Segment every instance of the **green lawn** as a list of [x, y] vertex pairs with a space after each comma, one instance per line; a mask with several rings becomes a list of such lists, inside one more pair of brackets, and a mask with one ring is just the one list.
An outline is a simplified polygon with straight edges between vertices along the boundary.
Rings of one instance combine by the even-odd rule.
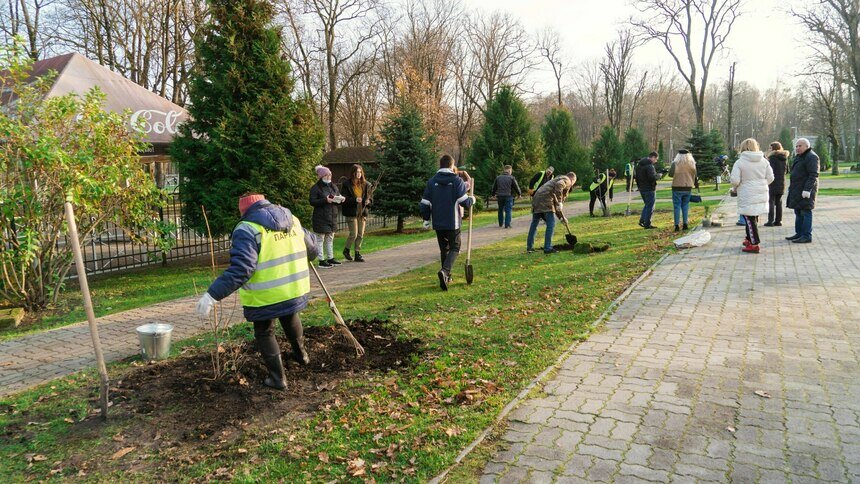
[[[339, 308], [349, 318], [386, 318], [398, 324], [402, 338], [420, 338], [425, 353], [413, 367], [403, 372], [364, 376], [339, 386], [347, 390], [322, 411], [304, 418], [271, 416], [264, 426], [248, 425], [238, 439], [180, 455], [147, 442], [121, 442], [124, 427], [148, 425], [148, 417], [136, 416], [108, 424], [88, 423], [84, 432], [78, 432], [75, 422], [87, 413], [86, 403], [98, 381], [91, 370], [0, 401], [0, 480], [7, 482], [73, 477], [85, 464], [73, 461], [75, 454], [102, 466], [99, 472], [86, 471], [86, 479], [97, 481], [118, 479], [142, 481], [203, 480], [226, 468], [244, 482], [281, 480], [318, 482], [367, 479], [425, 481], [449, 466], [459, 451], [490, 424], [504, 405], [576, 340], [586, 339], [597, 316], [670, 246], [672, 231], [639, 229], [636, 217], [590, 218], [586, 216], [571, 219], [580, 241], [611, 243], [609, 252], [588, 255], [524, 253], [525, 234], [474, 251], [475, 283], [467, 287], [462, 280], [462, 260], [458, 262], [455, 285], [447, 292], [438, 291], [435, 264], [337, 295]], [[316, 302], [302, 316], [307, 325], [329, 325], [333, 323], [324, 302]], [[671, 214], [664, 211], [655, 215], [656, 226], [671, 228]], [[118, 447], [138, 448], [129, 457], [111, 458]], [[113, 380], [121, 378], [127, 364], [110, 365]], [[365, 465], [365, 476], [352, 478], [359, 458]], [[701, 219], [702, 208], [694, 205], [692, 219]], [[250, 336], [246, 324], [236, 334]], [[557, 231], [556, 240], [561, 244], [564, 235]]]
[[[154, 266], [120, 273], [95, 276], [90, 281], [90, 285], [96, 317], [103, 316], [183, 297], [194, 295], [195, 283], [198, 291], [203, 291], [213, 279], [208, 259], [202, 258], [195, 261], [183, 261], [166, 266]], [[0, 341], [10, 340], [26, 334], [44, 331], [84, 321], [86, 317], [77, 284], [70, 281], [60, 296], [56, 305], [37, 317], [35, 321], [27, 319], [22, 327], [0, 330]], [[392, 228], [367, 232], [362, 250], [363, 254], [371, 254], [376, 251], [435, 237], [435, 232], [421, 230], [421, 220], [412, 220], [406, 226], [407, 234], [395, 234]], [[497, 222], [497, 214], [494, 210], [476, 213], [474, 227], [483, 227]], [[338, 233], [335, 242], [335, 256], [340, 260], [347, 233]], [[516, 207], [514, 217], [528, 213], [527, 207]], [[225, 267], [226, 259], [222, 256], [217, 274]]]
[[860, 189], [856, 188], [819, 188], [818, 194], [824, 196], [860, 196]]

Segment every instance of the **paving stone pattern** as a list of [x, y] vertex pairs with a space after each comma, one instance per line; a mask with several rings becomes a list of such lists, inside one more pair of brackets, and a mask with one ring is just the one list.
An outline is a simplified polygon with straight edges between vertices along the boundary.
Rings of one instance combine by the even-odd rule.
[[544, 387], [542, 396], [525, 401], [510, 414], [502, 450], [496, 453], [484, 470], [481, 482], [860, 482], [860, 216], [860, 197], [821, 197], [814, 213], [814, 244], [790, 244], [782, 238], [793, 233], [793, 212], [787, 212], [785, 227], [761, 228], [763, 253], [756, 255], [740, 253], [743, 228], [732, 225], [711, 230], [714, 237], [709, 245], [668, 256], [623, 302], [601, 331], [579, 345]]
[[[53, 379], [95, 366], [91, 338], [86, 322], [77, 325], [26, 336], [0, 344], [0, 396], [8, 395]], [[200, 334], [209, 330], [208, 323], [197, 317], [194, 309], [198, 297], [188, 297], [102, 317], [97, 319], [103, 350], [107, 361], [115, 361], [137, 354], [140, 348], [135, 327], [152, 322], [162, 322], [174, 325], [172, 337], [174, 341]], [[345, 263], [335, 268], [319, 270], [330, 292], [335, 293], [393, 276], [440, 260], [436, 238], [426, 240], [368, 254], [366, 263]], [[503, 229], [493, 225], [473, 230], [473, 250], [494, 243], [507, 237], [520, 236], [528, 231], [531, 215], [513, 218], [511, 229]], [[231, 324], [243, 321], [241, 308], [235, 295], [224, 301], [222, 307]], [[587, 202], [568, 203], [564, 210], [569, 217], [587, 212]], [[312, 274], [312, 297], [322, 297], [322, 292]], [[462, 250], [457, 271], [465, 259], [466, 235], [464, 231], [462, 238]], [[563, 228], [556, 228], [556, 241], [562, 242]], [[454, 291], [464, 280], [455, 273]], [[428, 278], [428, 284], [439, 285], [435, 275]], [[540, 226], [538, 245], [543, 243], [543, 225]]]

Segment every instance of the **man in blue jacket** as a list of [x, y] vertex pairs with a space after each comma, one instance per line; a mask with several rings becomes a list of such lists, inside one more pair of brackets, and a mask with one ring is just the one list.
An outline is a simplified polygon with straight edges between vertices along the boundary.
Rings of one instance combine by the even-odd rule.
[[278, 319], [292, 346], [294, 359], [303, 365], [310, 362], [303, 343], [303, 330], [299, 314], [307, 305], [310, 285], [308, 261], [314, 259], [318, 252], [315, 236], [303, 227], [287, 208], [270, 203], [260, 194], [248, 193], [239, 198], [240, 221], [231, 235], [230, 265], [221, 276], [213, 282], [197, 304], [197, 313], [207, 319], [214, 304], [238, 289], [246, 320], [253, 322], [256, 345], [261, 354], [268, 372], [263, 384], [281, 390], [286, 388], [285, 377], [280, 348], [273, 333], [274, 319]]
[[440, 168], [437, 172], [428, 182], [418, 209], [424, 221], [424, 228], [430, 228], [432, 219], [432, 227], [436, 232], [441, 258], [441, 269], [437, 272], [441, 290], [447, 290], [451, 277], [452, 268], [460, 249], [461, 216], [459, 207], [470, 208], [474, 202], [474, 198], [468, 195], [465, 182], [456, 173], [454, 159], [448, 155], [442, 155], [439, 164]]

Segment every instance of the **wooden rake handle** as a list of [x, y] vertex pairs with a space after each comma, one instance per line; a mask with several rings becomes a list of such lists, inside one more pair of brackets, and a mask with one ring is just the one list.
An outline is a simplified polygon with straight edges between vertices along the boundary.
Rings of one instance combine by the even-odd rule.
[[334, 302], [328, 290], [322, 280], [316, 268], [311, 262], [309, 266], [323, 290], [325, 294], [330, 309], [333, 314], [341, 332], [348, 341], [354, 346], [357, 356], [360, 357], [364, 355], [365, 351], [361, 345], [351, 332], [345, 322]]

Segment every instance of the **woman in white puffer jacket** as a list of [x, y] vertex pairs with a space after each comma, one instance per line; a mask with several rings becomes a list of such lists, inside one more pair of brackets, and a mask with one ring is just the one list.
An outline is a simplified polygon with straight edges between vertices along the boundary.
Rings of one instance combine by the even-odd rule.
[[738, 213], [745, 219], [746, 237], [743, 243], [743, 252], [758, 253], [760, 249], [760, 241], [757, 229], [758, 216], [768, 214], [769, 193], [768, 186], [775, 178], [771, 166], [760, 150], [759, 145], [755, 139], [750, 138], [743, 141], [739, 148], [740, 154], [732, 169], [731, 176], [732, 189], [737, 192]]

